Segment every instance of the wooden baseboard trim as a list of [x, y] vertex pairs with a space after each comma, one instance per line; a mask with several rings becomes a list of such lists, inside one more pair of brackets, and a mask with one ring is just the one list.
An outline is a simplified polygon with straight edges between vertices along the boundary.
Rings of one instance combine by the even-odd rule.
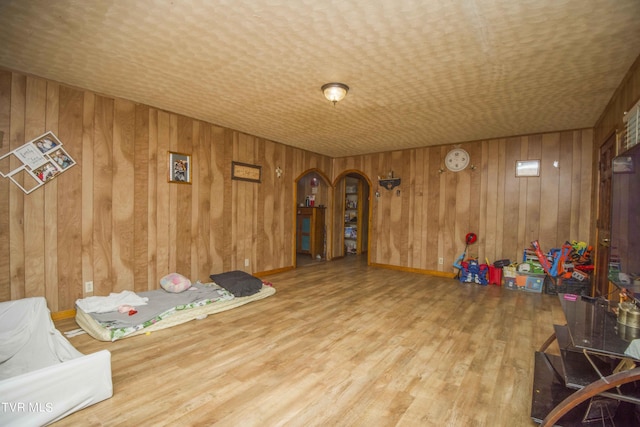
[[371, 263], [369, 266], [389, 269], [409, 272], [428, 275], [447, 278], [455, 278], [456, 273], [443, 272], [439, 271], [432, 270], [428, 270], [406, 267], [385, 264]]
[[292, 270], [296, 267], [293, 266], [290, 266], [286, 267], [270, 270], [259, 272], [253, 273], [254, 276], [259, 277], [267, 276], [275, 274]]
[[62, 320], [70, 318], [74, 318], [76, 314], [76, 310], [75, 309], [72, 309], [68, 310], [51, 313], [51, 317], [53, 321], [54, 321]]

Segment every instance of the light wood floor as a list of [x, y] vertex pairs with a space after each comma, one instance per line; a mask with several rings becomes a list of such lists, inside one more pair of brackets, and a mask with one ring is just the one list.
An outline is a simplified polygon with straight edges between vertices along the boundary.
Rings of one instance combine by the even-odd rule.
[[[69, 339], [84, 354], [107, 348], [112, 354], [113, 397], [68, 417], [55, 425], [164, 425], [277, 426], [534, 426], [529, 418], [534, 352], [553, 331], [553, 323], [565, 322], [556, 296], [510, 291], [501, 287], [459, 283], [454, 280], [366, 266], [364, 257], [349, 257], [314, 267], [303, 268], [267, 277], [278, 290], [272, 297], [173, 328], [112, 343], [99, 342], [85, 334]], [[61, 331], [78, 328], [72, 319], [56, 322]]]

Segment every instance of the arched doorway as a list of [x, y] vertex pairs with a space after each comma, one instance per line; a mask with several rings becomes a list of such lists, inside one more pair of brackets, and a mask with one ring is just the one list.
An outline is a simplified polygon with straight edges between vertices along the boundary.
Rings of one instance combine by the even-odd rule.
[[294, 266], [299, 267], [317, 265], [327, 260], [329, 241], [327, 232], [330, 222], [329, 208], [331, 204], [332, 190], [329, 179], [323, 172], [317, 169], [308, 169], [296, 179], [294, 234]]
[[357, 170], [348, 170], [337, 176], [334, 187], [334, 203], [333, 212], [335, 219], [333, 233], [333, 240], [335, 244], [331, 255], [335, 257], [342, 256], [367, 256], [368, 260], [370, 218], [371, 208], [371, 183], [365, 174]]

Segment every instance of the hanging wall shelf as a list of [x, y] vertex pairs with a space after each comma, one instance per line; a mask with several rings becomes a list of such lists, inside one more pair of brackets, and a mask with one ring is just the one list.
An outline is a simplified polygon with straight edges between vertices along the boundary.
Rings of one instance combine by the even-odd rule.
[[401, 184], [401, 179], [399, 178], [389, 178], [387, 179], [379, 179], [379, 185], [387, 189], [387, 190], [391, 190]]

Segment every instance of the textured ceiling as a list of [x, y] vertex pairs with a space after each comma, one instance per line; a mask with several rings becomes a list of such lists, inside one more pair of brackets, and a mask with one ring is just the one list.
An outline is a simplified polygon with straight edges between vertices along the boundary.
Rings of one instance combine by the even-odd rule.
[[[0, 0], [0, 66], [179, 113], [282, 143], [334, 157], [558, 130], [592, 127], [640, 51], [640, 0], [170, 0]], [[351, 87], [346, 99], [334, 106], [323, 98], [319, 87], [330, 81], [343, 82]]]

